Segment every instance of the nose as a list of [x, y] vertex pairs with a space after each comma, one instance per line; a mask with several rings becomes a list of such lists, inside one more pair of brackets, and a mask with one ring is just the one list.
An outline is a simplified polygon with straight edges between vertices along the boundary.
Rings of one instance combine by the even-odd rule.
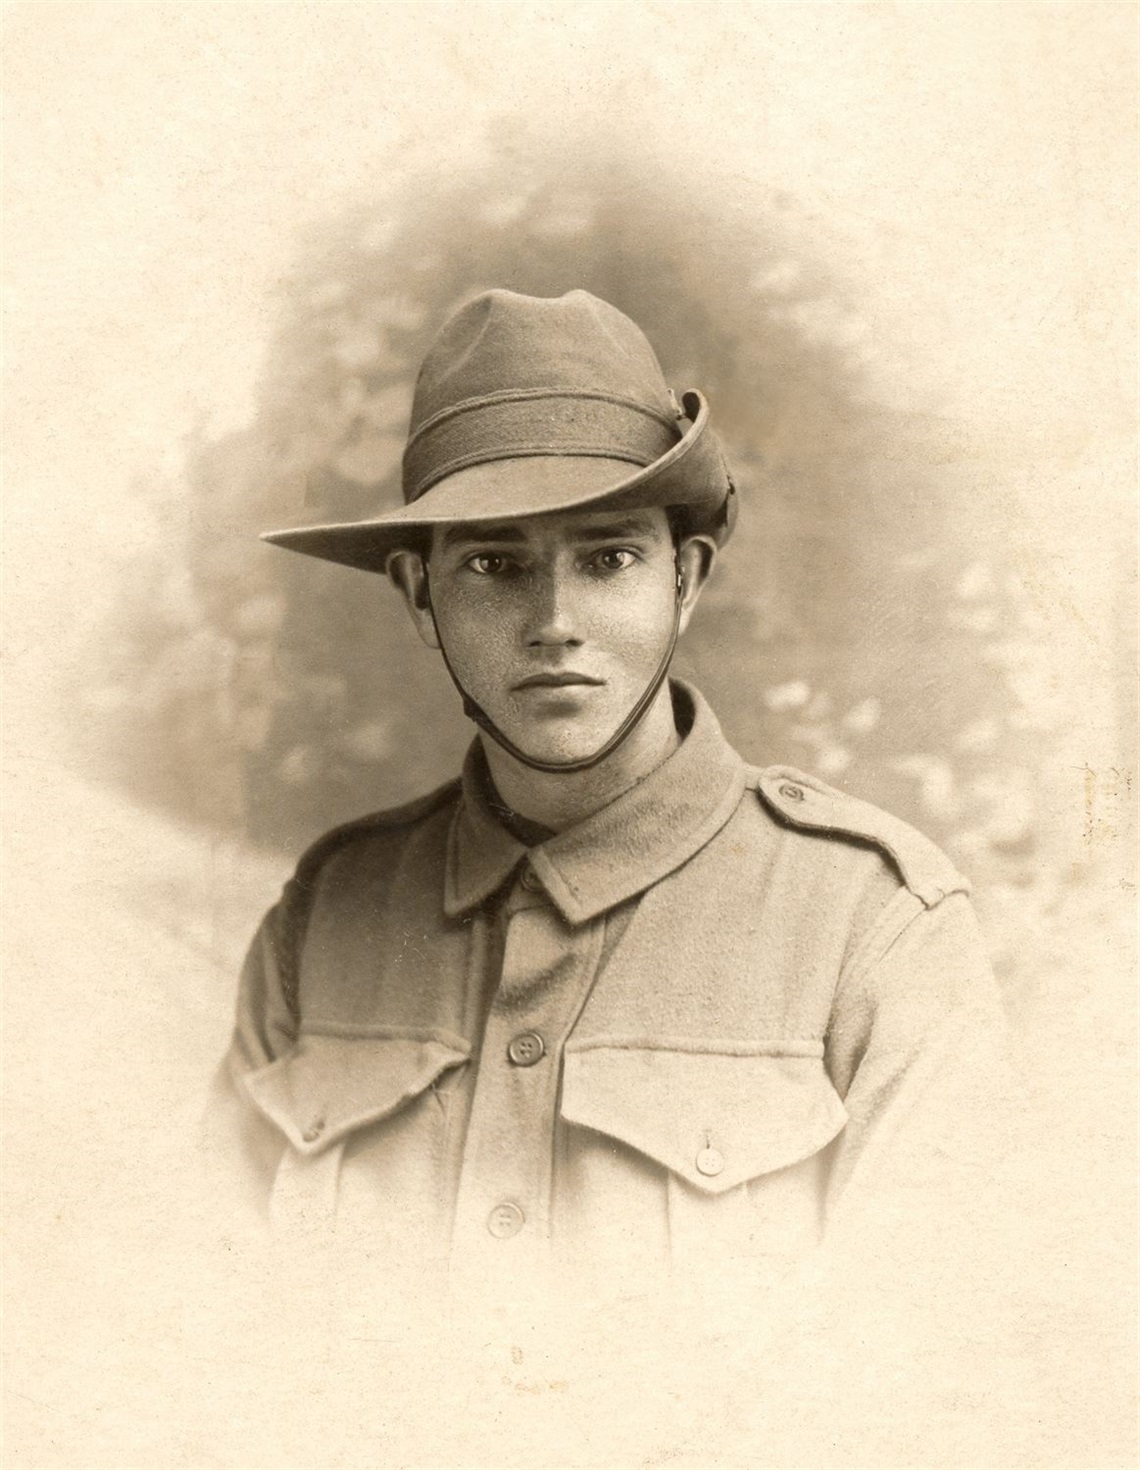
[[528, 647], [578, 647], [582, 642], [570, 580], [561, 567], [547, 567], [530, 578], [530, 597], [525, 632], [525, 642]]

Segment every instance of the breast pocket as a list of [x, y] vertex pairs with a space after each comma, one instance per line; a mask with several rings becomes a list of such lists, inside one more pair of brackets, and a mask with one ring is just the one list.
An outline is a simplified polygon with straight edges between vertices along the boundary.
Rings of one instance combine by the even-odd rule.
[[375, 1240], [398, 1222], [402, 1236], [408, 1234], [409, 1209], [425, 1215], [439, 1193], [436, 1172], [445, 1147], [448, 1113], [436, 1085], [449, 1071], [469, 1060], [469, 1043], [446, 1032], [404, 1032], [361, 1035], [302, 1034], [292, 1052], [243, 1079], [251, 1100], [283, 1133], [289, 1145], [278, 1169], [270, 1207], [274, 1226], [288, 1233], [322, 1234], [334, 1228], [369, 1230]]
[[741, 1255], [750, 1259], [796, 1256], [818, 1240], [827, 1145], [842, 1131], [848, 1116], [823, 1067], [822, 1048], [813, 1043], [776, 1043], [760, 1047], [675, 1042], [666, 1047], [572, 1041], [566, 1050], [561, 1115], [568, 1127], [564, 1153], [568, 1210], [580, 1227], [595, 1233], [624, 1236], [632, 1260], [636, 1236], [664, 1251], [673, 1265], [694, 1266]]

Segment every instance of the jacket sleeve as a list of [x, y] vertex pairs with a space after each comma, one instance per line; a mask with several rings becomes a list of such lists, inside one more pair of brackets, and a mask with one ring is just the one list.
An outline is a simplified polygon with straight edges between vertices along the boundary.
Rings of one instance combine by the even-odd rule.
[[290, 891], [288, 887], [281, 901], [266, 914], [249, 948], [240, 979], [234, 1028], [228, 1049], [215, 1074], [207, 1101], [203, 1131], [203, 1151], [210, 1191], [240, 1211], [264, 1218], [277, 1168], [286, 1145], [281, 1132], [252, 1104], [243, 1079], [287, 1054], [296, 1042], [296, 1028], [289, 1002], [288, 962]]
[[986, 1188], [1010, 1143], [1010, 1125], [1018, 1102], [1005, 1015], [971, 904], [964, 893], [954, 893], [929, 908], [904, 888], [888, 905], [839, 983], [827, 1044], [829, 1071], [849, 1115], [830, 1173], [827, 1209], [830, 1228], [859, 1227], [870, 1217], [901, 1220], [925, 1214], [944, 1231], [949, 1204]]
[[1019, 1269], [1034, 1247], [1017, 1180], [1027, 1106], [996, 985], [969, 899], [959, 891], [927, 905], [905, 886], [891, 898], [851, 959], [834, 999], [826, 1058], [833, 1084], [843, 1099], [849, 1121], [831, 1147], [822, 1245], [786, 1282], [770, 1309], [778, 1332], [770, 1400], [790, 1423], [842, 1426], [845, 1464], [932, 1465], [1005, 1463], [1005, 1435], [1017, 1437], [1018, 1404], [1033, 1401], [1040, 1388], [1019, 1292]]
[[837, 1142], [828, 1182], [815, 1328], [817, 1342], [827, 1344], [824, 1379], [849, 1401], [880, 1402], [883, 1384], [899, 1385], [897, 1425], [932, 1423], [941, 1416], [957, 1421], [962, 1404], [985, 1398], [994, 1374], [1014, 1388], [1032, 1369], [1020, 1345], [1016, 1265], [1032, 1247], [1016, 1181], [1018, 1156], [1026, 1140], [1026, 1089], [1021, 1086], [1000, 998], [969, 899], [959, 891], [928, 907], [901, 889], [839, 987], [829, 1042], [829, 1063], [849, 1119]]

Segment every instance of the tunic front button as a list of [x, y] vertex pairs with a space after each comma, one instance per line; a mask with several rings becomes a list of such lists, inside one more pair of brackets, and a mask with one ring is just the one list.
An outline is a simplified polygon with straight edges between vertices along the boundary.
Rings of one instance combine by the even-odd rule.
[[529, 892], [534, 893], [542, 891], [542, 883], [538, 876], [531, 868], [527, 867], [523, 872], [521, 881], [524, 889]]
[[488, 1230], [495, 1238], [504, 1239], [512, 1237], [522, 1229], [525, 1219], [523, 1212], [516, 1204], [506, 1202], [495, 1207], [491, 1212], [487, 1221]]
[[514, 1037], [509, 1043], [507, 1049], [508, 1058], [512, 1064], [522, 1067], [532, 1066], [540, 1060], [545, 1053], [545, 1044], [542, 1036], [535, 1032], [524, 1032]]

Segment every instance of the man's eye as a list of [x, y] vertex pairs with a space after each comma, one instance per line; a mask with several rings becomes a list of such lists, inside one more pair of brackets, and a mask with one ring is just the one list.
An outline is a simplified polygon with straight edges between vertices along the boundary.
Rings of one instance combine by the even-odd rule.
[[631, 550], [623, 548], [606, 548], [596, 553], [590, 564], [601, 571], [614, 572], [626, 569], [636, 561], [636, 555]]
[[482, 576], [493, 576], [500, 575], [505, 572], [509, 564], [507, 558], [501, 554], [489, 553], [478, 553], [468, 558], [466, 564], [469, 569]]

